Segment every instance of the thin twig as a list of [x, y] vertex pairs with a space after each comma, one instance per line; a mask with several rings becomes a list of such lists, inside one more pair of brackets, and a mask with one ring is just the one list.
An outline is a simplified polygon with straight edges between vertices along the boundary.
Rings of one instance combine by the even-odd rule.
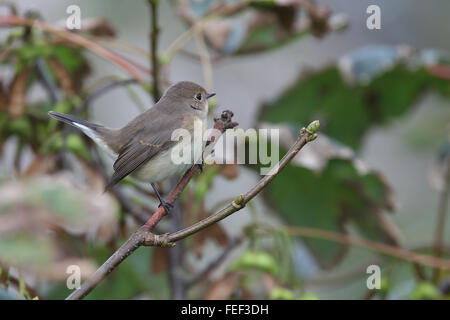
[[[445, 169], [444, 178], [444, 185], [440, 194], [438, 209], [438, 216], [435, 235], [434, 250], [434, 256], [438, 258], [442, 257], [444, 242], [445, 227], [447, 212], [450, 190], [450, 156], [448, 156], [444, 164], [444, 171]], [[440, 274], [440, 270], [436, 268], [433, 272], [433, 281], [436, 282], [439, 280]]]
[[200, 58], [201, 65], [202, 65], [204, 81], [205, 81], [205, 86], [207, 90], [211, 90], [213, 87], [213, 76], [211, 59], [208, 50], [201, 34], [197, 34], [195, 37], [196, 43]]
[[[73, 292], [67, 299], [81, 299], [94, 289], [97, 285], [129, 255], [141, 246], [166, 246], [173, 247], [176, 242], [198, 232], [240, 210], [270, 183], [307, 143], [313, 140], [317, 137], [316, 131], [318, 127], [318, 121], [315, 121], [308, 126], [308, 129], [303, 128], [298, 139], [276, 166], [253, 187], [246, 194], [238, 196], [235, 200], [223, 209], [191, 226], [170, 234], [158, 235], [151, 232], [162, 218], [165, 212], [164, 208], [160, 207], [147, 222], [141, 227], [87, 280], [83, 284], [80, 289]], [[178, 196], [182, 191], [196, 171], [200, 169], [196, 164], [186, 173], [175, 188], [173, 190], [165, 202], [173, 203]], [[223, 113], [221, 119], [216, 119], [215, 128], [223, 132], [232, 124], [230, 115], [227, 122], [223, 121], [226, 117]], [[217, 137], [213, 140], [216, 141]]]
[[150, 38], [151, 48], [151, 63], [153, 71], [153, 96], [155, 104], [160, 98], [161, 94], [159, 82], [160, 74], [160, 68], [158, 56], [158, 37], [159, 33], [158, 18], [158, 0], [148, 0], [150, 6], [151, 24]]
[[77, 116], [78, 115], [79, 115], [86, 111], [89, 106], [92, 102], [92, 101], [113, 89], [116, 88], [138, 83], [136, 79], [124, 79], [126, 80], [121, 80], [113, 81], [97, 89], [87, 96], [84, 100], [83, 104], [75, 111]]
[[399, 247], [377, 242], [370, 240], [327, 230], [305, 227], [295, 226], [297, 227], [286, 227], [286, 231], [291, 235], [294, 235], [322, 239], [360, 247], [386, 255], [391, 256], [396, 258], [437, 268], [450, 270], [450, 261], [434, 257], [435, 256], [426, 255], [418, 253]]

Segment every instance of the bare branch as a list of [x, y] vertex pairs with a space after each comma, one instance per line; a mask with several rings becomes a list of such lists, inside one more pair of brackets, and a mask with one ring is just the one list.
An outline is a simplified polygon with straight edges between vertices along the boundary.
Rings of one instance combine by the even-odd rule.
[[153, 95], [155, 104], [160, 98], [161, 94], [159, 82], [160, 73], [159, 69], [160, 69], [158, 54], [158, 37], [159, 33], [158, 18], [158, 0], [147, 0], [150, 6], [151, 22], [150, 40], [151, 46], [151, 61], [153, 72]]

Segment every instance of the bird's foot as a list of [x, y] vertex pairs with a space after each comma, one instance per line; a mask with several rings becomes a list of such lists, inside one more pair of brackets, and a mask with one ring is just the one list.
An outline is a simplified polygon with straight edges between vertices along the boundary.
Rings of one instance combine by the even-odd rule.
[[162, 200], [159, 205], [158, 207], [162, 206], [164, 209], [165, 210], [165, 214], [163, 215], [167, 215], [173, 207], [173, 205], [163, 200]]
[[204, 167], [203, 161], [202, 163], [198, 163], [197, 166], [199, 167], [201, 174], [203, 171], [203, 165]]

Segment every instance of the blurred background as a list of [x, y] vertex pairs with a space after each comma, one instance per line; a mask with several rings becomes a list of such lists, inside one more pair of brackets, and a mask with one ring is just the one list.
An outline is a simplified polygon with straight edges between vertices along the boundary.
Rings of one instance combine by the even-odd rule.
[[[86, 298], [99, 299], [446, 299], [450, 291], [448, 249], [450, 226], [446, 221], [449, 187], [449, 142], [450, 44], [444, 39], [450, 31], [448, 16], [450, 5], [446, 0], [420, 1], [278, 0], [272, 1], [212, 0], [147, 1], [18, 1], [0, 6], [1, 64], [0, 127], [0, 297], [7, 299], [64, 299], [71, 291], [67, 286], [67, 266], [80, 266], [82, 281], [94, 271], [149, 217], [158, 204], [148, 185], [128, 179], [113, 191], [103, 194], [105, 176], [110, 174], [112, 161], [99, 153], [89, 138], [46, 117], [49, 110], [75, 114], [88, 121], [119, 128], [150, 106], [169, 84], [184, 80], [196, 82], [218, 94], [210, 109], [211, 120], [225, 109], [232, 110], [240, 128], [279, 128], [283, 153], [292, 144], [301, 128], [317, 118], [321, 123], [318, 140], [307, 145], [287, 168], [247, 207], [214, 226], [180, 242], [175, 248], [140, 248]], [[210, 165], [188, 185], [172, 215], [161, 221], [158, 232], [171, 232], [213, 213], [260, 180], [259, 165]], [[65, 30], [71, 4], [80, 7], [81, 30]], [[380, 29], [370, 30], [365, 23], [373, 13], [365, 12], [371, 4], [380, 7]], [[380, 266], [380, 288], [368, 289], [368, 265]], [[152, 13], [157, 15], [156, 52], [152, 48]], [[158, 81], [155, 89], [153, 60], [158, 64]], [[172, 181], [160, 185], [167, 195]], [[33, 18], [42, 22], [31, 27]]]

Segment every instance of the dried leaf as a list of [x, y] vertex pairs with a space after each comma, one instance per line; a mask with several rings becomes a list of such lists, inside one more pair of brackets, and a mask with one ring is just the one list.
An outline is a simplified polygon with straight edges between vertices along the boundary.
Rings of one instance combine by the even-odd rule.
[[229, 180], [235, 179], [238, 175], [239, 171], [239, 166], [236, 164], [225, 164], [221, 166], [219, 174]]
[[0, 112], [6, 110], [8, 107], [8, 97], [6, 93], [4, 91], [3, 82], [4, 81], [0, 80]]
[[26, 87], [29, 75], [29, 69], [24, 69], [17, 74], [16, 74], [10, 86], [9, 91], [9, 113], [12, 117], [16, 118], [21, 116], [25, 112], [25, 107]]
[[25, 176], [42, 175], [54, 172], [57, 167], [57, 156], [53, 155], [49, 156], [46, 156], [36, 155], [29, 166], [28, 167], [24, 174]]
[[75, 94], [75, 90], [73, 81], [70, 74], [63, 66], [59, 61], [53, 58], [47, 60], [47, 62], [49, 66], [52, 70], [56, 77], [60, 86], [67, 93], [65, 94], [71, 95]]
[[[203, 248], [205, 244], [208, 239], [214, 240], [220, 246], [227, 246], [230, 242], [229, 238], [227, 234], [223, 228], [220, 223], [216, 223], [197, 233], [192, 236], [193, 243], [192, 247], [195, 254], [199, 257], [201, 257], [203, 253]], [[206, 218], [208, 214], [202, 204], [198, 218], [200, 220]]]
[[238, 272], [231, 272], [226, 274], [225, 274], [223, 278], [214, 283], [207, 293], [204, 298], [206, 300], [222, 300], [229, 299], [233, 293], [238, 284], [242, 274]]
[[154, 274], [158, 274], [166, 271], [168, 267], [167, 263], [168, 259], [168, 253], [167, 248], [159, 247], [155, 247], [153, 248], [152, 261], [151, 272]]
[[114, 37], [116, 36], [116, 32], [114, 28], [112, 26], [106, 19], [102, 18], [87, 18], [82, 20], [82, 27], [81, 32], [85, 32], [95, 36], [104, 37]]

